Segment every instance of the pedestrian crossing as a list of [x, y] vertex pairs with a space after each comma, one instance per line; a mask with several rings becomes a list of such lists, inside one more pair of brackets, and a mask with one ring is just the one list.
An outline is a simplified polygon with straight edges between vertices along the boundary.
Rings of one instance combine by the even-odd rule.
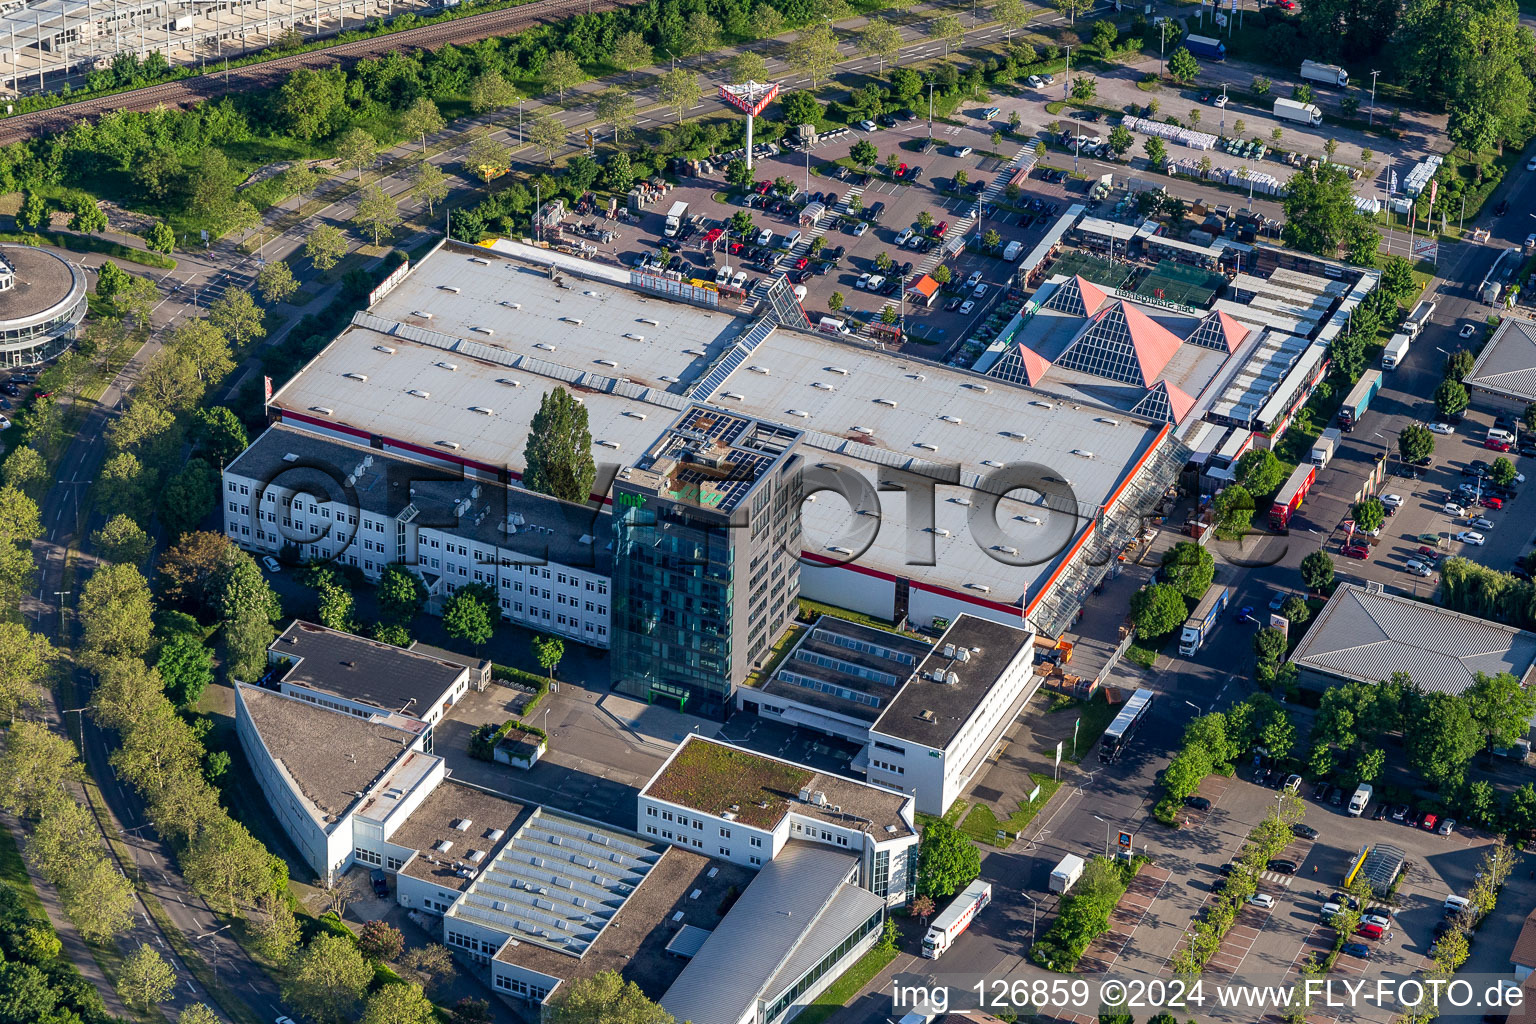
[[1030, 147], [1021, 147], [1004, 168], [997, 174], [969, 208], [969, 212], [960, 220], [951, 224], [946, 242], [941, 246], [931, 250], [915, 268], [914, 275], [918, 277], [929, 272], [945, 259], [956, 254], [962, 250], [972, 230], [980, 220], [979, 214], [981, 209], [996, 199], [1031, 151]]
[[1285, 888], [1290, 888], [1296, 876], [1265, 869], [1258, 873], [1259, 879], [1279, 885]]

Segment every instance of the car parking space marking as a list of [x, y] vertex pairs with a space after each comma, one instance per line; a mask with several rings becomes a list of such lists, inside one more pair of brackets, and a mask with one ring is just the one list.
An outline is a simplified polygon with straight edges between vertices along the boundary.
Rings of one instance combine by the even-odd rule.
[[1252, 949], [1260, 933], [1272, 914], [1272, 910], [1248, 904], [1238, 911], [1237, 921], [1222, 940], [1221, 945], [1208, 963], [1206, 973], [1223, 973], [1230, 976], [1236, 974]]
[[1095, 940], [1080, 962], [1079, 971], [1108, 971], [1117, 963], [1134, 936], [1138, 928], [1146, 919], [1152, 906], [1163, 891], [1172, 874], [1169, 869], [1148, 864], [1133, 880], [1111, 916], [1109, 931]]

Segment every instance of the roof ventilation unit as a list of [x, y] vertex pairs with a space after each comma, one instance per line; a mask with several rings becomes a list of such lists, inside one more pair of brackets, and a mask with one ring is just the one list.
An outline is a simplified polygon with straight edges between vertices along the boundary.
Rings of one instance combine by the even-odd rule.
[[335, 410], [329, 407], [314, 406], [310, 407], [312, 411], [325, 416], [332, 416]]
[[1080, 449], [1073, 449], [1071, 453], [1076, 456], [1090, 460], [1096, 458], [1095, 454], [1091, 451]]
[[816, 381], [818, 382], [812, 382], [811, 386], [817, 389], [827, 391], [836, 391], [835, 386], [824, 382]]
[[1027, 439], [1027, 435], [1019, 432], [1005, 430], [1001, 432], [1001, 436], [1014, 440], [1022, 441]]
[[494, 410], [488, 407], [480, 406], [471, 406], [469, 411], [488, 416], [493, 415]]
[[520, 381], [508, 378], [498, 378], [497, 383], [507, 386], [514, 387], [518, 387], [522, 386]]
[[451, 371], [456, 372], [458, 368], [457, 364], [444, 361], [438, 361], [434, 364], [441, 368]]
[[350, 379], [362, 382], [366, 382], [368, 379], [368, 375], [354, 372], [348, 372], [343, 374], [344, 378]]
[[645, 339], [644, 335], [629, 332], [622, 335], [627, 339], [643, 342]]
[[392, 355], [396, 353], [396, 348], [382, 344], [373, 346], [374, 350], [388, 355]]
[[443, 290], [455, 294], [459, 294], [461, 291], [461, 287], [443, 284], [438, 286], [440, 290]]
[[407, 393], [413, 396], [425, 399], [430, 399], [430, 392], [424, 391], [417, 389], [410, 389]]
[[659, 326], [659, 321], [651, 318], [642, 317], [637, 319], [637, 322], [653, 326]]
[[956, 424], [960, 424], [964, 421], [960, 418], [952, 415], [942, 415], [938, 418], [945, 422]]
[[594, 443], [607, 448], [616, 450], [620, 448], [620, 442], [603, 439]]
[[561, 321], [572, 325], [581, 326], [584, 322], [582, 318], [570, 317], [560, 317]]
[[872, 399], [875, 404], [879, 404], [893, 408], [897, 407], [898, 403], [894, 400], [883, 398]]
[[412, 311], [413, 316], [429, 320], [433, 318], [433, 314], [429, 311], [419, 310]]
[[476, 333], [480, 333], [489, 336], [493, 336], [495, 333], [494, 329], [483, 326], [475, 326], [470, 329]]

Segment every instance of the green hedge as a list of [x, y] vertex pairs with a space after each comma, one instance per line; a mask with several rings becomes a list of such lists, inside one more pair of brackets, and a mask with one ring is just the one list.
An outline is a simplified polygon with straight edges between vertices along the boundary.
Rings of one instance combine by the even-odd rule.
[[512, 731], [517, 731], [536, 736], [546, 744], [548, 738], [543, 729], [523, 723], [515, 719], [510, 719], [498, 726], [487, 723], [472, 731], [467, 747], [468, 754], [477, 759], [494, 762], [494, 751], [498, 743]]
[[1030, 959], [1038, 965], [1054, 971], [1071, 972], [1091, 943], [1109, 930], [1109, 920], [1130, 882], [1148, 861], [1147, 857], [1139, 855], [1128, 861], [1103, 857], [1092, 857], [1072, 891], [1062, 899], [1058, 916], [1051, 928], [1029, 950]]
[[100, 252], [116, 259], [161, 269], [172, 270], [178, 265], [178, 261], [164, 254], [137, 249], [94, 236], [45, 232], [17, 233], [0, 233], [0, 241], [36, 246], [49, 245], [78, 252]]
[[505, 680], [535, 689], [535, 693], [522, 711], [524, 717], [532, 713], [544, 699], [549, 691], [551, 683], [549, 678], [528, 671], [493, 662], [492, 669], [493, 678]]

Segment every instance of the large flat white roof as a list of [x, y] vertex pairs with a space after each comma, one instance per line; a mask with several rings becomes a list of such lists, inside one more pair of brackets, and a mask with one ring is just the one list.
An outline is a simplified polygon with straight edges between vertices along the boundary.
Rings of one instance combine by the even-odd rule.
[[[417, 267], [276, 394], [271, 404], [287, 422], [368, 437], [481, 469], [502, 469], [520, 477], [527, 430], [544, 392], [562, 382], [574, 388], [587, 408], [597, 464], [630, 465], [690, 401], [687, 396], [752, 324], [745, 319], [565, 273], [558, 285], [548, 272], [481, 248], [448, 245]], [[1038, 593], [1035, 582], [1052, 571], [1101, 506], [1112, 501], [1162, 435], [1164, 425], [1099, 406], [809, 332], [777, 328], [712, 390], [710, 404], [803, 430], [807, 460], [856, 469], [873, 488], [882, 467], [919, 472], [957, 466], [961, 486], [938, 487], [933, 565], [911, 565], [905, 496], [883, 496], [883, 526], [859, 566], [1007, 604]], [[967, 490], [1002, 465], [1025, 462], [1071, 487], [1077, 515], [1055, 498], [1050, 512], [1034, 491], [1013, 491], [996, 518], [1022, 553], [1006, 558], [972, 540]], [[805, 506], [806, 547], [810, 553], [841, 561], [833, 541], [866, 521], [836, 495], [824, 495]]]

